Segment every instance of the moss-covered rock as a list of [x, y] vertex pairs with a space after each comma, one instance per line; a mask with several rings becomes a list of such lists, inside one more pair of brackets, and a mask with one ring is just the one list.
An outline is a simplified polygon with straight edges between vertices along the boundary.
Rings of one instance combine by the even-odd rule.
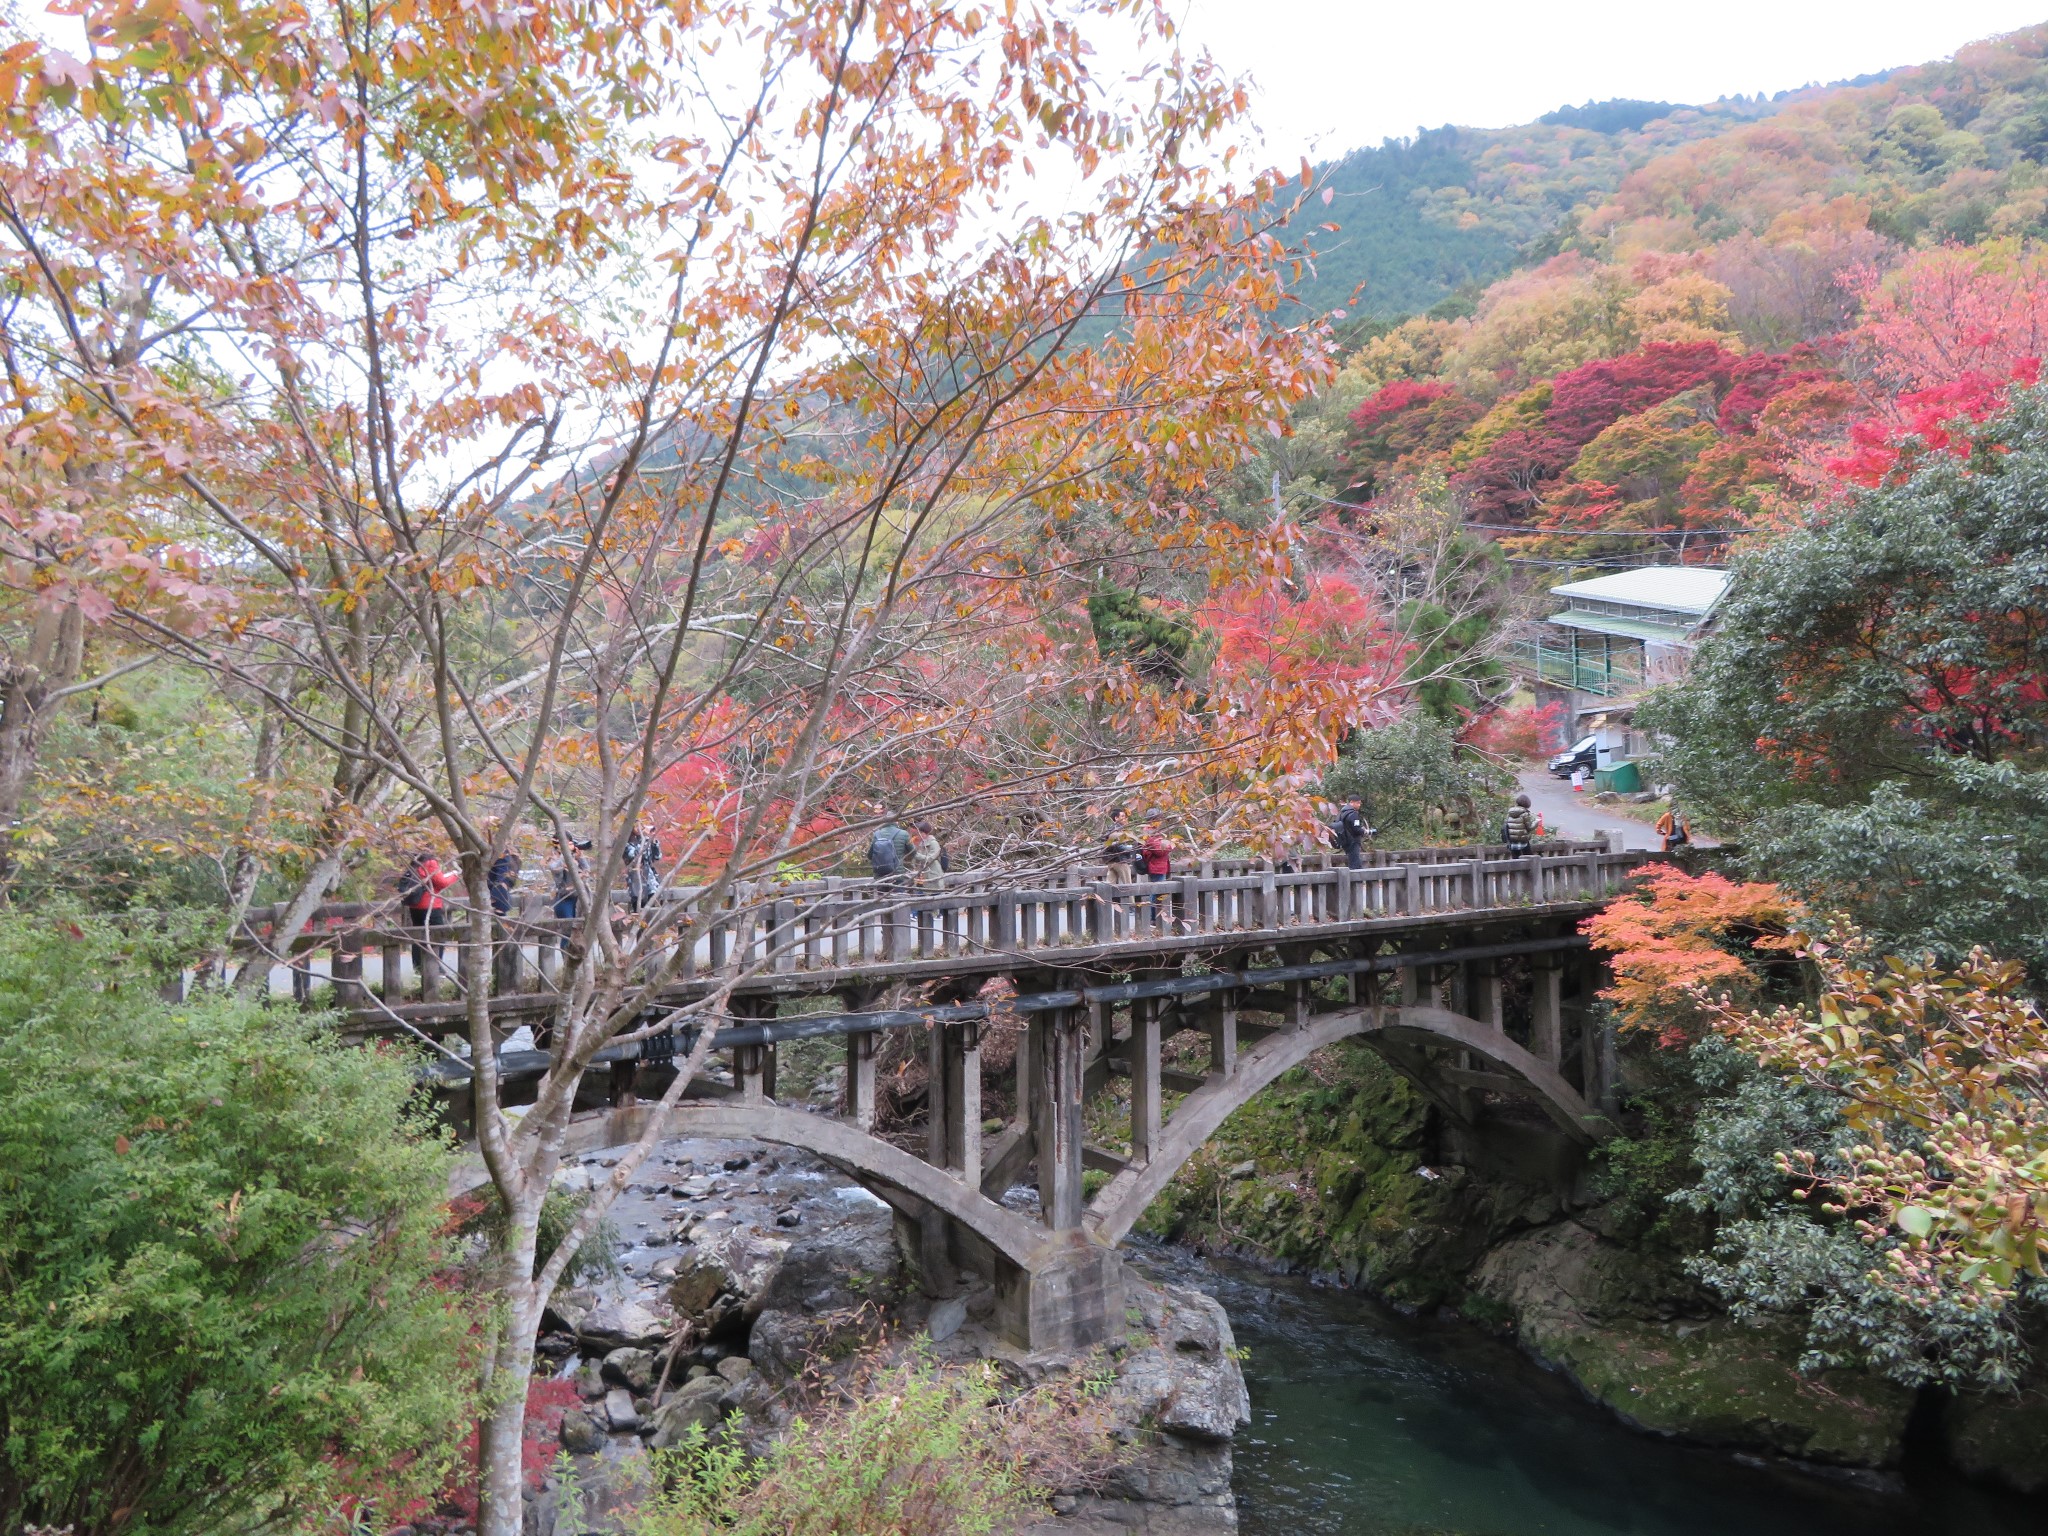
[[1532, 1353], [1570, 1375], [1587, 1393], [1643, 1428], [1709, 1443], [1751, 1448], [1835, 1465], [1882, 1468], [1899, 1460], [1913, 1394], [1891, 1382], [1852, 1370], [1807, 1377], [1796, 1368], [1803, 1335], [1794, 1325], [1746, 1327], [1725, 1316], [1689, 1317], [1661, 1268], [1573, 1220], [1512, 1237], [1492, 1250], [1473, 1276], [1475, 1292], [1512, 1316], [1515, 1334]]
[[2048, 1388], [2036, 1386], [2014, 1398], [1972, 1394], [1955, 1402], [1946, 1416], [1943, 1435], [1950, 1461], [1966, 1475], [2000, 1483], [2024, 1494], [2048, 1492]]
[[1532, 1205], [1552, 1214], [1546, 1195], [1510, 1182], [1474, 1179], [1462, 1168], [1424, 1169], [1427, 1106], [1414, 1089], [1363, 1042], [1347, 1041], [1327, 1048], [1234, 1114], [1145, 1215], [1141, 1230], [1201, 1249], [1249, 1251], [1291, 1266], [1341, 1277], [1402, 1305], [1424, 1308], [1457, 1303], [1467, 1275], [1495, 1239], [1525, 1223]]
[[1962, 1472], [2030, 1494], [2048, 1491], [2048, 1308], [2034, 1304], [2025, 1336], [2033, 1361], [2014, 1394], [1965, 1394], [1948, 1403], [1942, 1418], [1942, 1435], [1949, 1459]]

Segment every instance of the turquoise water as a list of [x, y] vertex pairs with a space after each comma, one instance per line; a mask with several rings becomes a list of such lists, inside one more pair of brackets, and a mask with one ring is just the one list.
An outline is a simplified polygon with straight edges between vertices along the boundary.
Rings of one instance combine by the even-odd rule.
[[1253, 1423], [1237, 1442], [1236, 1483], [1243, 1536], [1867, 1536], [2040, 1536], [2048, 1514], [1935, 1472], [1910, 1472], [1899, 1488], [1873, 1491], [1743, 1461], [1726, 1452], [1677, 1445], [1629, 1430], [1507, 1346], [1461, 1326], [1409, 1321], [1363, 1298], [1225, 1263], [1210, 1264], [1151, 1249], [1142, 1266], [1218, 1296], [1232, 1317], [1252, 1397]]

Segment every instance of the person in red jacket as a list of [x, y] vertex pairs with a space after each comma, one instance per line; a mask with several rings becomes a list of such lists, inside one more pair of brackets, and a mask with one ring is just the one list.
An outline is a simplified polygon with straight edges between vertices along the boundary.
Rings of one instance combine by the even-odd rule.
[[[1172, 873], [1172, 844], [1156, 829], [1149, 832], [1139, 847], [1139, 860], [1148, 882], [1158, 883], [1170, 880]], [[1170, 895], [1162, 895], [1153, 899], [1155, 921], [1163, 925], [1173, 919], [1173, 903]]]
[[[458, 872], [444, 870], [432, 854], [422, 851], [413, 855], [399, 881], [399, 892], [409, 926], [424, 930], [446, 925], [446, 904], [441, 894], [460, 879]], [[412, 950], [415, 967], [424, 967], [425, 946], [416, 941]], [[442, 958], [442, 948], [436, 944], [434, 950], [437, 961]]]

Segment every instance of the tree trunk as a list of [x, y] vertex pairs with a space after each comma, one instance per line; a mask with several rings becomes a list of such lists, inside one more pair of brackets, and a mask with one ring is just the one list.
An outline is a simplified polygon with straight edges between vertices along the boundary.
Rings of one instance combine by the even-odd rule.
[[263, 867], [252, 846], [270, 808], [271, 792], [282, 754], [283, 732], [275, 710], [265, 707], [259, 726], [251, 772], [252, 789], [250, 809], [243, 822], [241, 837], [231, 856], [227, 885], [227, 919], [221, 940], [195, 963], [195, 977], [204, 985], [217, 975], [225, 977], [234, 946], [248, 914]]
[[38, 609], [25, 653], [0, 668], [0, 902], [8, 899], [17, 870], [13, 841], [23, 803], [32, 784], [48, 718], [45, 707], [50, 691], [76, 681], [83, 659], [84, 618], [76, 606]]
[[500, 1260], [500, 1293], [503, 1311], [494, 1346], [486, 1362], [479, 1442], [479, 1495], [478, 1536], [523, 1536], [523, 1445], [527, 1392], [544, 1305], [533, 1277], [541, 1200], [534, 1198], [508, 1214]]

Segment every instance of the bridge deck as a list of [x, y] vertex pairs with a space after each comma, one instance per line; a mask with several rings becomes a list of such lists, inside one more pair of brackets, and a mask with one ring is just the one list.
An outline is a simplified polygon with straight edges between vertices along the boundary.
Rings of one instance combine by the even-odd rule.
[[[1058, 882], [1006, 883], [999, 877], [961, 877], [930, 889], [866, 880], [739, 888], [719, 907], [699, 910], [699, 892], [672, 891], [652, 919], [677, 935], [647, 957], [655, 965], [674, 959], [676, 976], [659, 994], [658, 1006], [682, 1006], [725, 987], [741, 998], [886, 990], [892, 987], [1029, 971], [1116, 971], [1227, 950], [1368, 940], [1467, 929], [1484, 919], [1564, 918], [1589, 910], [1646, 858], [1593, 844], [1545, 844], [1531, 856], [1509, 859], [1502, 848], [1432, 849], [1385, 855], [1368, 868], [1205, 870], [1162, 882], [1117, 882], [1086, 866], [1067, 871]], [[386, 908], [336, 905], [319, 909], [275, 975], [302, 999], [325, 980], [358, 1033], [456, 1023], [466, 1010], [423, 931], [389, 925]], [[524, 913], [495, 921], [492, 1014], [507, 1028], [546, 1019], [559, 1004], [560, 947], [576, 923]], [[467, 934], [468, 913], [430, 933], [432, 944], [459, 943]], [[252, 913], [248, 946], [261, 949], [275, 912]]]

